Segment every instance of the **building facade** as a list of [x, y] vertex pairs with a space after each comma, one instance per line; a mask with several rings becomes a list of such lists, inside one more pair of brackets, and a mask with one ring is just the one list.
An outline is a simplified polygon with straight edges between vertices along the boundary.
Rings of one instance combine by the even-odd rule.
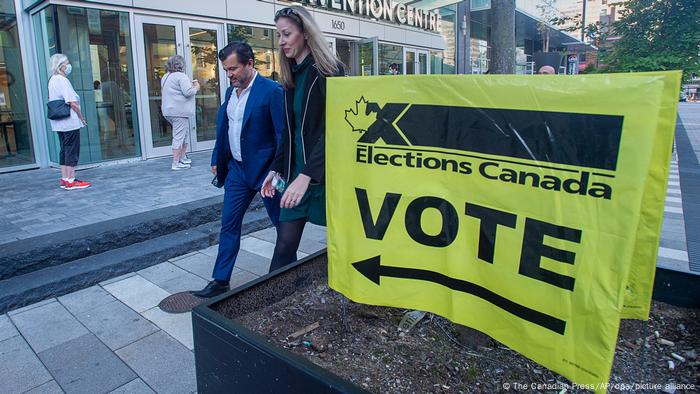
[[[257, 68], [262, 76], [275, 79], [279, 70], [277, 40], [273, 20], [276, 10], [294, 3], [278, 0], [103, 0], [81, 1], [59, 0], [0, 0], [0, 138], [0, 172], [12, 171], [57, 165], [59, 145], [57, 135], [51, 131], [45, 115], [48, 77], [47, 62], [54, 53], [66, 53], [74, 67], [70, 79], [79, 97], [88, 126], [82, 129], [80, 165], [127, 160], [143, 160], [170, 154], [171, 129], [160, 112], [160, 83], [166, 59], [176, 53], [186, 58], [186, 73], [199, 81], [202, 87], [196, 97], [196, 115], [190, 119], [190, 146], [193, 151], [210, 150], [214, 145], [217, 109], [229, 84], [216, 56], [218, 50], [232, 40], [245, 40], [254, 48]], [[490, 0], [455, 1], [443, 0], [398, 1], [360, 0], [301, 1], [308, 7], [321, 27], [330, 46], [346, 66], [348, 75], [389, 75], [389, 66], [395, 62], [402, 74], [444, 74], [487, 71], [489, 58]], [[533, 35], [532, 18], [519, 11], [517, 24], [518, 52], [525, 56], [536, 49], [537, 33]]]

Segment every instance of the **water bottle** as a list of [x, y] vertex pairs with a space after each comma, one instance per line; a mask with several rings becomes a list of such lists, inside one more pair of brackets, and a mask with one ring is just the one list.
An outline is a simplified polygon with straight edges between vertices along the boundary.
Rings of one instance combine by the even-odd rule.
[[281, 193], [283, 193], [286, 188], [286, 182], [279, 174], [275, 174], [272, 180], [272, 185], [274, 189]]

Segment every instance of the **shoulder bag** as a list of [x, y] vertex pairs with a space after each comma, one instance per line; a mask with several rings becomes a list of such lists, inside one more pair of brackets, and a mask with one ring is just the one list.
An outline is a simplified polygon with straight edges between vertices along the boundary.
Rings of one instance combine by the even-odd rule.
[[62, 99], [54, 100], [48, 101], [47, 106], [47, 117], [52, 120], [57, 120], [64, 119], [70, 117], [70, 113], [71, 109], [70, 105]]

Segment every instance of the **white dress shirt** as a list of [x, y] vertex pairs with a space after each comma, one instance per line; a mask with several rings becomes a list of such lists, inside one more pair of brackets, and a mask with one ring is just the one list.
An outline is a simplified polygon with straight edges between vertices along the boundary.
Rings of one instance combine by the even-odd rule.
[[250, 82], [246, 88], [241, 91], [240, 95], [237, 94], [238, 88], [234, 89], [232, 93], [227, 108], [228, 124], [229, 126], [228, 133], [230, 149], [234, 159], [238, 161], [242, 161], [241, 148], [241, 134], [245, 109], [250, 92], [251, 89], [257, 76], [257, 71], [254, 71], [254, 74]]

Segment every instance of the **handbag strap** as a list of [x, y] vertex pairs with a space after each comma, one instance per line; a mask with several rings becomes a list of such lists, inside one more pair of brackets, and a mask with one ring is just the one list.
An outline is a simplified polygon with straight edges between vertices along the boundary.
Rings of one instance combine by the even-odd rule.
[[162, 89], [164, 88], [168, 78], [173, 74], [170, 72], [169, 71], [166, 77], [163, 81], [161, 85], [161, 95], [162, 93]]

